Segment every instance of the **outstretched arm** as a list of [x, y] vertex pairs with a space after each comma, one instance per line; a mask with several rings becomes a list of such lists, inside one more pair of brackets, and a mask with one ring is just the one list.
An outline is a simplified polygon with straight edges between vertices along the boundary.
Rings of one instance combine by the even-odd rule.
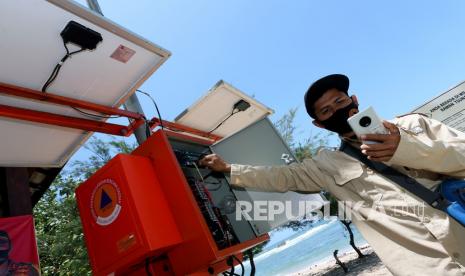
[[280, 192], [293, 191], [318, 192], [329, 183], [335, 180], [324, 173], [318, 168], [313, 160], [309, 159], [301, 163], [296, 163], [285, 166], [256, 166], [232, 164], [225, 163], [216, 153], [205, 157], [200, 161], [200, 165], [206, 166], [213, 170], [231, 173], [231, 184], [241, 187], [252, 188], [259, 190]]

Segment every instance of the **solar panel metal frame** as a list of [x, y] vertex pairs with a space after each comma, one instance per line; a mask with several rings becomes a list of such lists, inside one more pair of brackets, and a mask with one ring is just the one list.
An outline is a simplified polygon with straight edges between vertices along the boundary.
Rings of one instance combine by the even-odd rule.
[[[0, 67], [0, 82], [7, 83], [39, 91], [55, 65], [65, 53], [60, 32], [69, 21], [73, 20], [102, 34], [104, 38], [95, 51], [84, 52], [70, 58], [64, 65], [56, 81], [49, 87], [48, 92], [54, 94], [114, 107], [121, 105], [168, 59], [171, 53], [155, 44], [129, 31], [108, 19], [75, 2], [68, 0], [7, 0], [0, 2], [0, 34], [3, 38], [0, 42], [0, 53], [4, 66]], [[94, 133], [72, 129], [10, 119], [0, 118], [0, 135], [1, 145], [0, 166], [19, 167], [62, 167], [69, 159], [87, 140]], [[1, 104], [81, 118], [88, 118], [69, 107], [65, 107], [38, 101], [33, 101], [2, 95], [0, 90], [0, 104]], [[111, 54], [118, 49], [119, 45], [126, 46], [136, 52], [127, 63], [112, 59]]]

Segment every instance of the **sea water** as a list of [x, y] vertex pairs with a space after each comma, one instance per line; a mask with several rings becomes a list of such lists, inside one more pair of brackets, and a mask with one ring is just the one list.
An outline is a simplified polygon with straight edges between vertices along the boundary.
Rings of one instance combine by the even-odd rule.
[[[267, 250], [255, 256], [256, 276], [286, 275], [309, 267], [324, 260], [333, 259], [333, 254], [334, 250], [339, 250], [338, 254], [353, 250], [349, 243], [349, 234], [344, 225], [339, 221], [334, 218], [328, 221], [321, 221], [306, 231], [298, 232], [293, 235], [283, 242], [276, 243], [270, 247], [266, 247]], [[351, 224], [354, 236], [355, 244], [359, 246], [367, 244], [358, 230]], [[247, 260], [244, 264], [246, 276], [250, 273], [250, 265]], [[235, 273], [241, 274], [240, 266], [235, 267]]]

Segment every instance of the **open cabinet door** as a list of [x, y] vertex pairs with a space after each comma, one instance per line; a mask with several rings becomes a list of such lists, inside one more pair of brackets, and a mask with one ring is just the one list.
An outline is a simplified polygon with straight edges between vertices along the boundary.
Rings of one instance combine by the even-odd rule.
[[[289, 148], [268, 118], [264, 118], [211, 146], [213, 152], [217, 153], [229, 163], [256, 165], [285, 165], [288, 163], [296, 162], [295, 158]], [[247, 201], [251, 203], [262, 201], [279, 201], [291, 207], [291, 212], [286, 211], [296, 217], [299, 215], [299, 202], [306, 201], [314, 201], [323, 203], [321, 196], [317, 194], [301, 194], [294, 192], [279, 193], [265, 192], [239, 188], [232, 188], [238, 201]], [[292, 220], [285, 212], [275, 215], [273, 220], [252, 220], [251, 223], [257, 235], [265, 233]], [[254, 210], [249, 214], [254, 215]], [[306, 209], [307, 213], [312, 210]]]

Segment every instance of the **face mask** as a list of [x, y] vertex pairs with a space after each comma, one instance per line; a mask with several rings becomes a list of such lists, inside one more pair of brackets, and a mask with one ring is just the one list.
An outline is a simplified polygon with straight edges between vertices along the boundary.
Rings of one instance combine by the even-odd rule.
[[349, 105], [336, 111], [331, 117], [325, 120], [320, 122], [325, 128], [329, 130], [337, 133], [340, 135], [353, 131], [349, 124], [348, 124], [347, 120], [349, 117], [350, 111], [353, 109], [357, 109], [358, 107], [359, 106], [352, 101]]

